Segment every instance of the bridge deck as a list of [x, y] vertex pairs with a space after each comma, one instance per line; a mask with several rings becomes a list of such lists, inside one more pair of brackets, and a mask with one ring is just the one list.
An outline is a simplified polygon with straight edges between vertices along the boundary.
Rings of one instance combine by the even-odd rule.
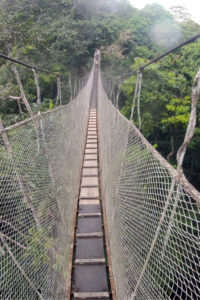
[[83, 164], [81, 185], [78, 206], [77, 221], [74, 256], [74, 276], [73, 281], [74, 285], [73, 288], [74, 290], [72, 298], [77, 299], [92, 299], [94, 300], [99, 299], [110, 300], [109, 293], [106, 265], [104, 241], [104, 233], [102, 219], [102, 215], [100, 199], [99, 173], [98, 162], [98, 144], [97, 127], [96, 108], [91, 108], [88, 124], [87, 138], [85, 148], [84, 159]]

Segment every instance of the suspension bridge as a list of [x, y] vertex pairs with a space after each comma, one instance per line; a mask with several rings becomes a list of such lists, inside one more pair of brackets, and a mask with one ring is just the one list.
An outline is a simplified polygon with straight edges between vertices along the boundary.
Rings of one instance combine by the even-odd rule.
[[[86, 82], [75, 98], [66, 105], [35, 115], [30, 112], [30, 118], [6, 128], [0, 123], [1, 182], [0, 257], [1, 270], [0, 299], [87, 299], [149, 300], [176, 299], [200, 299], [200, 194], [187, 180], [182, 172], [182, 163], [187, 145], [193, 134], [199, 87], [199, 74], [197, 75], [192, 96], [192, 112], [185, 140], [178, 154], [178, 166], [176, 170], [152, 147], [132, 121], [127, 120], [110, 101], [103, 87], [100, 66], [100, 54], [97, 50], [92, 69]], [[26, 99], [16, 68], [14, 70], [19, 85], [22, 99]], [[139, 78], [134, 100], [140, 96], [140, 83]], [[37, 87], [38, 87], [37, 70], [33, 69]], [[59, 90], [58, 97], [61, 104], [61, 94]], [[61, 83], [57, 77], [58, 89]]]

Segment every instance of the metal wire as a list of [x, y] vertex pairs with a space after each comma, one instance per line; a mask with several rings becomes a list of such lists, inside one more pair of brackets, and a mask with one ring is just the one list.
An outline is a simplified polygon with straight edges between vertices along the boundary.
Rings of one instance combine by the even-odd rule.
[[31, 65], [15, 59], [7, 56], [5, 54], [1, 53], [0, 54], [0, 58], [2, 58], [6, 60], [10, 61], [14, 63], [19, 64], [25, 67], [30, 69], [34, 69], [39, 72], [50, 74], [59, 75], [58, 73], [49, 71], [33, 66], [31, 66]]
[[0, 172], [0, 209], [1, 213], [0, 222], [0, 299], [56, 299], [60, 300], [66, 299], [67, 291], [67, 283], [70, 247], [72, 239], [73, 213], [78, 193], [80, 171], [85, 139], [90, 96], [93, 79], [93, 69], [86, 84], [75, 99], [63, 107], [36, 117], [17, 126], [13, 126], [8, 130], [2, 130], [0, 136], [0, 161], [1, 165]]
[[112, 266], [114, 275], [115, 286], [118, 300], [138, 300], [189, 299], [199, 299], [200, 291], [200, 209], [200, 194], [189, 183], [184, 176], [173, 181], [176, 176], [176, 170], [171, 167], [148, 142], [142, 135], [137, 128], [119, 113], [109, 100], [102, 86], [100, 76], [99, 81], [98, 119], [100, 154], [100, 159], [102, 175], [103, 196], [105, 200]]
[[[172, 48], [160, 55], [151, 60], [147, 63], [143, 65], [139, 66], [140, 67], [136, 70], [133, 70], [123, 74], [122, 76], [117, 76], [117, 78], [104, 77], [104, 80], [113, 82], [113, 83], [118, 85], [120, 80], [121, 81], [122, 81], [129, 77], [133, 75], [138, 73], [136, 72], [143, 72], [144, 69], [150, 65], [155, 63], [159, 61], [159, 60], [172, 53], [176, 52], [176, 51], [184, 46], [189, 44], [195, 41], [200, 38], [200, 33], [198, 33], [185, 41], [179, 44]], [[128, 84], [126, 83], [126, 85], [130, 85]]]
[[[171, 167], [146, 140], [135, 126], [121, 115], [108, 99], [104, 90], [99, 76], [98, 89], [98, 117], [100, 158], [102, 177], [102, 194], [105, 201], [112, 265], [117, 296], [117, 300], [126, 300], [199, 299], [200, 291], [200, 225], [200, 195], [183, 176], [177, 176], [176, 170]], [[0, 147], [0, 198], [0, 208], [1, 212], [0, 223], [0, 299], [56, 299], [61, 300], [66, 298], [70, 245], [72, 238], [73, 214], [77, 196], [89, 105], [94, 73], [93, 69], [85, 87], [79, 92], [78, 96], [67, 105], [31, 118], [4, 130], [1, 124]]]

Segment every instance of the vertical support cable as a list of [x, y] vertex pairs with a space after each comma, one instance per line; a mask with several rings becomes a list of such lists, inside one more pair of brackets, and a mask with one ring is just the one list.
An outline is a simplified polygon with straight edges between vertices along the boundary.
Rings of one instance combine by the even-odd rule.
[[116, 109], [119, 110], [119, 102], [120, 90], [121, 86], [121, 82], [120, 80], [118, 87], [117, 88], [116, 101]]
[[33, 116], [33, 113], [29, 103], [24, 92], [24, 91], [20, 77], [15, 64], [13, 63], [11, 67], [15, 75], [16, 79], [17, 82], [19, 87], [20, 93], [21, 98], [28, 112], [31, 117]]
[[77, 87], [77, 79], [75, 76], [74, 80], [74, 84], [73, 93], [74, 93], [73, 97], [75, 98], [76, 97]]
[[58, 104], [59, 102], [60, 106], [62, 105], [61, 92], [61, 82], [60, 77], [61, 76], [57, 75], [57, 91], [56, 104]]
[[175, 192], [176, 183], [181, 179], [183, 173], [182, 168], [183, 161], [187, 147], [188, 143], [189, 143], [193, 136], [196, 124], [196, 111], [197, 103], [200, 92], [200, 68], [195, 77], [192, 93], [191, 100], [192, 104], [190, 117], [186, 133], [183, 144], [180, 147], [178, 151], [177, 156], [178, 165], [176, 174], [172, 180], [171, 186], [168, 195], [162, 214], [160, 218], [159, 223], [154, 236], [150, 249], [148, 253], [143, 267], [140, 275], [133, 292], [131, 300], [134, 300], [137, 294], [137, 291], [140, 284], [149, 262], [152, 253], [157, 240], [168, 209], [173, 193], [176, 192], [176, 197], [173, 206], [170, 221], [168, 225], [168, 228], [164, 243], [164, 247], [162, 253], [162, 257], [164, 257], [164, 253], [169, 239], [174, 219], [175, 212], [177, 207], [180, 191], [180, 185], [178, 185]]
[[71, 76], [69, 76], [68, 80], [70, 91], [70, 103], [73, 98], [72, 87], [71, 80]]
[[16, 100], [18, 105], [19, 111], [20, 116], [22, 116], [23, 112], [22, 111], [21, 101], [21, 97], [15, 96], [11, 96], [10, 94], [9, 98], [13, 100]]
[[113, 92], [114, 90], [114, 84], [115, 86], [114, 82], [111, 81], [111, 85], [110, 94], [110, 99], [112, 103]]
[[134, 95], [132, 103], [131, 113], [129, 121], [130, 119], [130, 122], [133, 118], [133, 116], [135, 108], [135, 104], [138, 91], [139, 77], [140, 76], [137, 76], [136, 87], [135, 85]]
[[142, 124], [141, 120], [140, 105], [141, 92], [142, 82], [142, 73], [143, 72], [139, 71], [139, 80], [138, 89], [137, 102], [137, 106], [138, 118], [139, 126], [139, 130], [141, 130], [141, 126]]
[[137, 110], [139, 126], [139, 130], [141, 130], [141, 121], [140, 104], [141, 91], [142, 83], [142, 72], [141, 70], [137, 72], [137, 78], [134, 94], [132, 105], [131, 113], [130, 118], [130, 122], [133, 118], [134, 111], [135, 109], [135, 104], [137, 98]]
[[[187, 148], [187, 146], [193, 137], [196, 125], [197, 113], [197, 107], [198, 99], [200, 92], [200, 67], [195, 77], [192, 91], [191, 102], [191, 112], [190, 117], [187, 128], [184, 140], [177, 153], [177, 161], [178, 165], [177, 170], [177, 179], [178, 181], [181, 177], [183, 173], [182, 165]], [[165, 252], [170, 236], [174, 220], [174, 218], [179, 199], [180, 191], [180, 185], [178, 185], [176, 198], [174, 202], [172, 210], [167, 232], [165, 237], [164, 244], [162, 252], [162, 258], [164, 258]]]
[[[15, 75], [16, 79], [17, 82], [20, 90], [20, 95], [23, 102], [27, 110], [30, 117], [31, 117], [33, 116], [33, 112], [29, 103], [26, 97], [21, 80], [19, 76], [19, 74], [15, 64], [13, 63], [11, 67]], [[39, 152], [40, 146], [39, 142], [38, 125], [37, 120], [33, 120], [36, 136], [38, 150]]]
[[38, 74], [35, 68], [32, 69], [34, 75], [34, 79], [37, 91], [37, 105], [40, 106], [41, 104], [41, 94], [40, 90], [39, 81]]

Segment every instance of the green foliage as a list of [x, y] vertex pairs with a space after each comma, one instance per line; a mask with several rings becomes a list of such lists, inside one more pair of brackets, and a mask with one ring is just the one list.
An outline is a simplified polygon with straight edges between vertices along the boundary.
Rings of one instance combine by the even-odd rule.
[[178, 125], [185, 125], [185, 127], [188, 123], [190, 114], [190, 101], [189, 97], [185, 97], [184, 99], [176, 98], [172, 98], [169, 104], [166, 105], [166, 109], [165, 116], [162, 120], [161, 123], [168, 125], [170, 124], [175, 126]]
[[50, 98], [49, 105], [49, 110], [53, 109], [54, 107], [54, 105], [51, 99]]
[[[131, 72], [172, 46], [200, 31], [200, 25], [191, 20], [182, 7], [174, 7], [171, 14], [158, 4], [151, 4], [140, 10], [133, 7], [125, 0], [80, 1], [64, 0], [32, 1], [28, 4], [24, 1], [2, 0], [0, 4], [0, 45], [1, 51], [26, 62], [47, 69], [66, 74], [67, 78], [62, 78], [61, 82], [65, 97], [63, 103], [67, 103], [70, 98], [70, 90], [67, 77], [70, 75], [74, 78], [81, 76], [88, 70], [96, 48], [100, 48], [102, 55], [101, 64], [107, 76], [116, 78], [119, 83], [122, 73], [125, 78], [122, 82], [120, 100], [120, 110], [129, 119], [136, 81], [136, 76], [124, 75]], [[148, 67], [143, 74], [141, 101], [142, 129], [144, 134], [153, 144], [157, 144], [160, 152], [166, 156], [171, 151], [170, 138], [175, 136], [175, 154], [183, 140], [190, 110], [190, 98], [193, 79], [200, 64], [200, 42], [197, 41], [182, 48], [164, 58], [155, 64]], [[9, 96], [19, 96], [19, 90], [14, 75], [10, 69], [10, 64], [0, 59], [0, 112], [6, 126], [28, 116], [26, 109], [22, 104], [22, 113], [20, 117], [17, 101], [9, 98]], [[43, 111], [55, 107], [55, 101], [57, 93], [56, 76], [40, 72], [39, 79]], [[39, 111], [36, 102], [36, 89], [32, 71], [21, 67], [17, 66], [26, 96], [29, 101], [34, 112]], [[194, 165], [192, 161], [195, 154], [187, 151], [185, 162], [187, 166], [196, 172], [200, 166], [199, 158]], [[199, 120], [197, 130], [193, 139], [189, 146], [197, 154]], [[133, 120], [138, 123], [136, 109]], [[176, 163], [174, 154], [172, 163]]]
[[[72, 82], [87, 73], [93, 60], [93, 56], [96, 48], [101, 48], [101, 65], [107, 77], [114, 79], [118, 84], [121, 80], [120, 110], [129, 120], [136, 81], [136, 76], [131, 74], [141, 66], [167, 49], [199, 32], [200, 25], [185, 17], [183, 11], [179, 10], [178, 15], [171, 14], [158, 4], [147, 5], [143, 10], [134, 9], [126, 0], [86, 0], [82, 1], [64, 0], [37, 0], [33, 1], [19, 0], [1, 0], [0, 5], [0, 50], [4, 53], [35, 66], [63, 74], [61, 80], [63, 96], [65, 103], [71, 98], [68, 80], [69, 75], [73, 78]], [[141, 100], [142, 132], [156, 148], [166, 157], [171, 151], [171, 140], [174, 139], [174, 154], [170, 161], [175, 168], [176, 164], [175, 154], [183, 140], [190, 112], [190, 102], [191, 90], [194, 76], [200, 65], [200, 42], [198, 41], [182, 48], [150, 66], [144, 71], [142, 87]], [[11, 201], [11, 207], [15, 207], [16, 216], [12, 216], [17, 224], [27, 226], [18, 211], [20, 203], [27, 212], [27, 217], [30, 221], [27, 231], [28, 235], [22, 243], [29, 246], [25, 250], [20, 248], [21, 258], [20, 263], [26, 265], [31, 261], [36, 271], [48, 264], [53, 254], [52, 272], [63, 272], [61, 262], [62, 253], [56, 253], [56, 246], [51, 237], [53, 232], [45, 233], [40, 229], [33, 228], [33, 223], [26, 207], [22, 200], [17, 189], [14, 196], [6, 201]], [[18, 102], [9, 97], [21, 95], [9, 62], [0, 59], [0, 114], [6, 127], [29, 116], [22, 102], [22, 112], [20, 117]], [[200, 116], [198, 115], [197, 127], [193, 138], [189, 145], [184, 162], [184, 169], [187, 176], [195, 186], [199, 188], [200, 180], [199, 170], [200, 166], [199, 148], [200, 140]], [[39, 73], [39, 81], [42, 103], [40, 109], [44, 111], [54, 109], [57, 92], [56, 76], [48, 73]], [[36, 91], [32, 70], [17, 66], [26, 96], [34, 113], [38, 111]], [[26, 141], [15, 144], [14, 150], [21, 154], [17, 159], [22, 163], [28, 152], [32, 156], [37, 155], [37, 149], [32, 147], [28, 140], [36, 132], [32, 127]], [[151, 157], [147, 150], [142, 150], [135, 146], [130, 149], [125, 161], [126, 166], [133, 163], [136, 158], [143, 159], [149, 164]], [[9, 256], [4, 261], [8, 265], [7, 276], [2, 279], [10, 284], [11, 295], [17, 299], [18, 295], [13, 295], [12, 274], [17, 272], [13, 269], [11, 260]], [[186, 228], [190, 224], [189, 215], [185, 222], [185, 228], [180, 228], [177, 212], [175, 219], [174, 228], [182, 234], [183, 238]], [[48, 220], [55, 210], [52, 206], [48, 212], [44, 203], [37, 210]], [[3, 146], [0, 150], [7, 167], [11, 169], [12, 165]], [[4, 178], [5, 184], [9, 183], [12, 189], [16, 184], [16, 178], [9, 175]], [[37, 178], [28, 178], [28, 188], [39, 185]], [[140, 170], [135, 169], [136, 177], [130, 176], [130, 180], [136, 185], [135, 178], [140, 176]], [[23, 174], [27, 174], [32, 165], [24, 165]], [[3, 213], [3, 217], [9, 219], [12, 213], [8, 210]], [[165, 280], [155, 278], [159, 288]], [[41, 287], [44, 279], [39, 276], [37, 284]], [[48, 163], [38, 157], [37, 165]], [[138, 124], [136, 107], [134, 115], [134, 123]], [[52, 189], [50, 178], [46, 178], [47, 182]], [[149, 183], [140, 188], [146, 190]], [[181, 21], [177, 22], [181, 12]], [[34, 192], [31, 196], [34, 203]], [[171, 250], [173, 255], [174, 249], [173, 244]], [[1, 175], [6, 176], [1, 169]], [[16, 275], [21, 279], [21, 273]], [[168, 286], [163, 286], [167, 292]], [[125, 226], [124, 219], [121, 225]], [[8, 139], [13, 139], [11, 134]], [[44, 168], [48, 169], [47, 164]]]
[[[24, 255], [25, 258], [30, 257], [31, 257], [32, 264], [34, 265], [34, 268], [41, 268], [41, 265], [49, 264], [51, 263], [51, 259], [49, 255], [49, 251], [53, 246], [53, 239], [47, 238], [49, 239], [45, 238], [46, 234], [48, 234], [41, 229], [36, 230], [35, 228], [31, 228], [25, 240], [28, 246], [27, 250]], [[43, 246], [43, 251], [41, 251], [41, 241]]]
[[[2, 52], [16, 58], [35, 66], [63, 74], [66, 76], [60, 79], [65, 95], [64, 99], [70, 99], [70, 90], [67, 76], [72, 75], [73, 79], [84, 75], [89, 69], [93, 60], [93, 56], [96, 49], [102, 46], [108, 46], [114, 43], [118, 37], [123, 27], [122, 19], [131, 14], [131, 7], [125, 0], [119, 3], [115, 0], [91, 1], [54, 0], [42, 1], [38, 0], [29, 2], [16, 0], [4, 0], [0, 2], [0, 47]], [[20, 96], [19, 89], [17, 85], [16, 80], [10, 68], [10, 63], [0, 59], [0, 95], [1, 99], [0, 110], [7, 125], [16, 121], [15, 115], [19, 115], [19, 109], [14, 100], [10, 101], [8, 96]], [[57, 94], [56, 76], [45, 73], [39, 73], [39, 83], [41, 91], [42, 109], [53, 109], [52, 104], [48, 105], [45, 99], [52, 99], [53, 104]], [[17, 65], [17, 67], [27, 99], [32, 105], [33, 110], [35, 111], [36, 95], [36, 88], [32, 71], [23, 67]], [[25, 107], [22, 104], [23, 117], [27, 116]], [[67, 100], [63, 102], [67, 104]]]
[[[157, 144], [160, 152], [166, 157], [172, 151], [172, 137], [173, 141], [174, 152], [170, 160], [173, 165], [176, 165], [176, 154], [180, 146], [183, 141], [190, 113], [191, 107], [190, 101], [193, 82], [194, 77], [200, 65], [200, 41], [199, 40], [188, 45], [165, 57], [161, 60], [145, 69], [143, 76], [141, 100], [142, 131], [152, 144]], [[172, 15], [159, 5], [158, 4], [148, 5], [140, 11], [134, 9], [130, 15], [128, 15], [126, 24], [123, 24], [124, 28], [118, 38], [111, 47], [103, 48], [102, 55], [102, 65], [104, 68], [106, 76], [113, 77], [119, 82], [122, 73], [123, 77], [119, 104], [121, 112], [129, 119], [131, 110], [136, 81], [136, 75], [130, 76], [131, 72], [136, 70], [151, 59], [162, 53], [164, 49], [168, 49], [181, 41], [183, 41], [200, 31], [200, 25], [188, 18], [183, 18], [178, 23], [176, 16]], [[200, 165], [198, 154], [199, 132], [200, 117], [198, 109], [198, 117], [197, 128], [194, 137], [188, 148], [184, 162], [184, 167], [188, 177], [197, 188], [199, 187], [200, 179], [199, 171]], [[137, 106], [136, 106], [133, 119], [136, 125], [138, 124], [137, 113]]]

